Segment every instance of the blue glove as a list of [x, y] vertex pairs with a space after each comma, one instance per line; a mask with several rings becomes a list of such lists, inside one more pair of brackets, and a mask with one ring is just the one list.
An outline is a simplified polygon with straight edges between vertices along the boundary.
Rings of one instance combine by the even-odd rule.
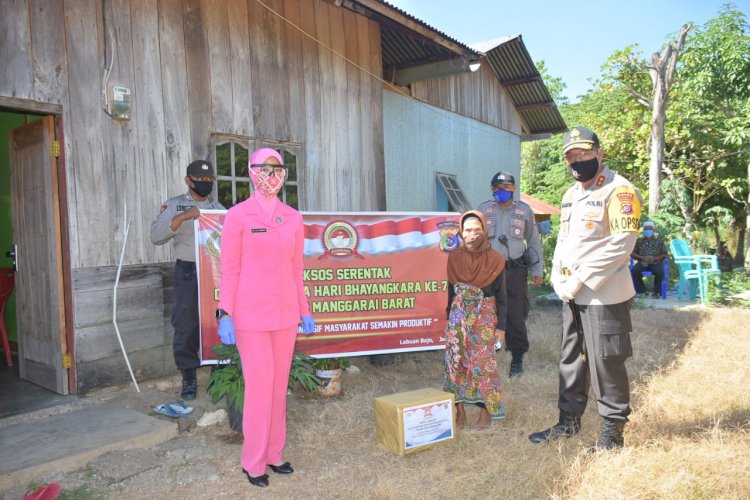
[[219, 324], [218, 333], [223, 344], [232, 345], [236, 343], [233, 323], [233, 319], [229, 316], [225, 316], [219, 320]]
[[303, 333], [306, 335], [310, 335], [314, 332], [315, 322], [313, 316], [302, 316], [301, 319]]

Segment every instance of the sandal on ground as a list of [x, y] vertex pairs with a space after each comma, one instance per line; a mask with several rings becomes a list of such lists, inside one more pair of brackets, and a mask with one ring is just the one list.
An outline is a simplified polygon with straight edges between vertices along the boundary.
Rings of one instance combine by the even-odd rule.
[[176, 418], [187, 416], [193, 412], [193, 408], [188, 406], [183, 402], [178, 400], [170, 403], [166, 403], [152, 408], [155, 413], [166, 416]]

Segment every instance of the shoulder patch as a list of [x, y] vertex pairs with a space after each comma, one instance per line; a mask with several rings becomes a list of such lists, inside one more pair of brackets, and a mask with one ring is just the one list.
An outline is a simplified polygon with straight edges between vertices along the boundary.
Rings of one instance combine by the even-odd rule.
[[618, 186], [614, 191], [609, 199], [607, 208], [609, 221], [609, 228], [611, 233], [626, 232], [639, 232], [640, 228], [641, 207], [639, 198], [634, 188], [629, 186]]

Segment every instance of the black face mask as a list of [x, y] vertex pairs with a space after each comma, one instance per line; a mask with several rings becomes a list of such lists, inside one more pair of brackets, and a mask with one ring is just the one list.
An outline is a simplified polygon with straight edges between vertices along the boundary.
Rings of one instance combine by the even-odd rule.
[[198, 196], [203, 197], [207, 197], [212, 192], [213, 186], [213, 181], [196, 181], [192, 180], [194, 187], [191, 188]]
[[576, 181], [582, 182], [586, 182], [592, 179], [596, 174], [599, 168], [599, 160], [595, 156], [595, 158], [588, 160], [576, 162], [569, 165], [569, 168]]

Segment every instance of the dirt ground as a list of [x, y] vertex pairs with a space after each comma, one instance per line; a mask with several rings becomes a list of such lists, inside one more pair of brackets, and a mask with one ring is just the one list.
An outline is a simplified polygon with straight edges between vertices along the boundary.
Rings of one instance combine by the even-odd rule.
[[[555, 444], [531, 445], [526, 436], [557, 422], [557, 361], [559, 353], [560, 306], [535, 306], [528, 321], [531, 349], [525, 360], [525, 375], [508, 381], [509, 353], [499, 354], [507, 413], [506, 419], [494, 423], [489, 431], [471, 430], [479, 409], [468, 407], [468, 429], [460, 432], [456, 441], [401, 458], [376, 446], [373, 401], [378, 396], [424, 388], [442, 389], [443, 365], [442, 350], [396, 355], [392, 364], [377, 367], [364, 358], [351, 358], [360, 372], [344, 375], [344, 394], [336, 398], [322, 398], [297, 388], [288, 398], [288, 439], [285, 458], [293, 464], [296, 472], [286, 477], [269, 472], [271, 487], [263, 489], [248, 484], [239, 465], [241, 435], [230, 430], [226, 422], [207, 427], [192, 427], [174, 439], [150, 449], [106, 453], [77, 472], [40, 477], [38, 483], [59, 481], [68, 498], [146, 499], [263, 498], [547, 498], [559, 495], [559, 482], [571, 464], [585, 459], [585, 449], [597, 439], [600, 421], [591, 403], [583, 419], [583, 430], [578, 436]], [[700, 310], [633, 309], [635, 354], [628, 366], [634, 388], [674, 361], [701, 320]], [[177, 377], [141, 383], [141, 394], [125, 387], [98, 394], [104, 401], [147, 413], [153, 405], [176, 399]], [[221, 407], [212, 405], [204, 390], [208, 369], [203, 367], [200, 376], [200, 397], [193, 403], [195, 418]], [[5, 500], [20, 498], [21, 491], [5, 492]]]

